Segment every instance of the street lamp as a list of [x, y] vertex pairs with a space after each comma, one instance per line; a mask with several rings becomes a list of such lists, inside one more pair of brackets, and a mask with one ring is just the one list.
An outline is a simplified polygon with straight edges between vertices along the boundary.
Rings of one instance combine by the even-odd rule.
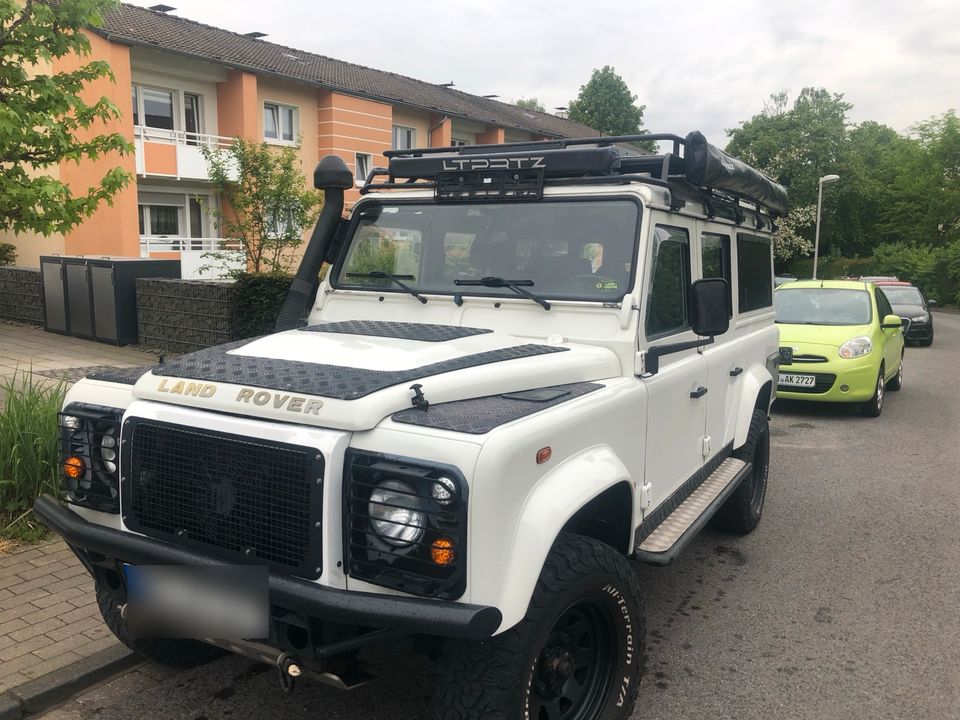
[[840, 179], [839, 175], [833, 174], [820, 177], [818, 184], [818, 198], [816, 222], [815, 233], [815, 249], [812, 278], [816, 280], [817, 276], [818, 258], [822, 197], [823, 185], [837, 181]]

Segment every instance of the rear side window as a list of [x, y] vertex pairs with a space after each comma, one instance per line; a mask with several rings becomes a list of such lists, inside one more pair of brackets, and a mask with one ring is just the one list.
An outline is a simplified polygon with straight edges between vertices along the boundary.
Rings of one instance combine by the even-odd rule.
[[646, 336], [651, 337], [676, 332], [688, 327], [687, 292], [690, 282], [689, 240], [686, 229], [657, 225], [654, 232], [652, 256], [646, 315]]
[[739, 312], [746, 312], [771, 306], [773, 297], [772, 259], [770, 239], [744, 234], [737, 234], [737, 257], [739, 293]]
[[702, 275], [703, 279], [712, 278], [721, 278], [727, 280], [727, 304], [728, 316], [732, 318], [732, 301], [731, 297], [732, 279], [730, 257], [730, 238], [726, 235], [711, 233], [703, 233], [701, 239], [701, 259]]

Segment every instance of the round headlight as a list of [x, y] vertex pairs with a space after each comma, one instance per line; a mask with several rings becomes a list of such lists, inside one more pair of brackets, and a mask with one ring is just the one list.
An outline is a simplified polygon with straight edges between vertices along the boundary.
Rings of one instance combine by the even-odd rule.
[[371, 527], [379, 538], [388, 544], [398, 547], [406, 546], [418, 541], [424, 532], [425, 520], [423, 509], [423, 499], [419, 497], [409, 485], [397, 480], [386, 480], [375, 487], [369, 498], [368, 511]]
[[431, 497], [439, 504], [445, 506], [453, 502], [456, 492], [456, 484], [449, 478], [441, 476], [435, 480], [431, 487]]
[[851, 339], [842, 344], [839, 349], [840, 358], [849, 359], [865, 356], [872, 351], [872, 343], [869, 337], [863, 336], [859, 336]]

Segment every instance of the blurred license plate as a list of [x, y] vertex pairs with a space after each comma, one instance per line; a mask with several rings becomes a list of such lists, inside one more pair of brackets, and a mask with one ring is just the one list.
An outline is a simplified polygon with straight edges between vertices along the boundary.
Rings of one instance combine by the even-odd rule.
[[806, 387], [813, 387], [815, 384], [815, 376], [811, 375], [785, 374], [779, 374], [778, 385], [781, 386]]
[[201, 567], [124, 565], [127, 590], [126, 616], [128, 631], [134, 638], [261, 639], [269, 636], [268, 617], [268, 567], [221, 565]]

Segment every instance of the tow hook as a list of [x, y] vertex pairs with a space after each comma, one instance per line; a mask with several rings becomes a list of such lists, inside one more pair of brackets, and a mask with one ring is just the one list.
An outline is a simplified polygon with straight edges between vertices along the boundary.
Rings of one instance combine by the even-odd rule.
[[294, 690], [296, 679], [302, 675], [302, 669], [294, 657], [284, 651], [277, 659], [277, 666], [281, 688], [284, 694], [290, 694]]

